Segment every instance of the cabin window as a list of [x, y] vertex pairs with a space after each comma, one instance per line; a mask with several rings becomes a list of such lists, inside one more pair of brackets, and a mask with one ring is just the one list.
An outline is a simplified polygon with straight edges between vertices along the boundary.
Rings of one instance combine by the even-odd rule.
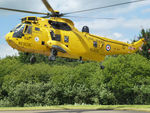
[[59, 34], [54, 34], [54, 32], [52, 31], [50, 32], [52, 40], [61, 41], [61, 35]]
[[63, 30], [67, 31], [71, 31], [71, 27], [66, 23], [60, 22], [51, 21], [50, 19], [49, 24], [55, 29]]
[[31, 22], [26, 22], [28, 21], [24, 22], [26, 24], [31, 24]]
[[57, 41], [61, 41], [61, 35], [57, 34], [55, 36], [55, 40]]
[[97, 48], [97, 41], [94, 41], [93, 44], [94, 47]]
[[27, 18], [22, 18], [22, 23], [24, 20], [25, 22]]
[[28, 26], [27, 34], [28, 32], [28, 34], [32, 34], [32, 26]]
[[32, 26], [30, 26], [26, 25], [24, 32], [25, 33], [32, 34]]
[[55, 35], [53, 31], [50, 32], [50, 33], [52, 40], [55, 40]]
[[64, 42], [68, 43], [69, 41], [69, 37], [68, 36], [64, 36]]
[[40, 28], [36, 27], [35, 28], [36, 31], [40, 31]]
[[28, 20], [33, 20], [34, 21], [38, 19], [35, 17], [28, 17]]

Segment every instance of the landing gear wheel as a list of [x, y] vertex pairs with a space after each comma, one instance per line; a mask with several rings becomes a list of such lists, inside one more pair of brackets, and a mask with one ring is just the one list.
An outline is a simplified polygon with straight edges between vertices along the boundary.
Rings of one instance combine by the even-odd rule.
[[105, 66], [102, 65], [102, 61], [100, 64], [100, 67], [102, 70], [105, 69]]
[[49, 61], [55, 61], [56, 59], [57, 54], [57, 50], [53, 49], [51, 51], [51, 55], [48, 57]]
[[84, 63], [82, 59], [82, 57], [80, 57], [79, 61], [82, 65]]
[[48, 57], [49, 61], [55, 61], [56, 60], [56, 56], [52, 55]]
[[30, 54], [28, 53], [23, 53], [27, 56]]
[[105, 69], [105, 67], [101, 65], [100, 67], [101, 69]]
[[36, 58], [33, 54], [30, 59], [30, 63], [33, 64], [36, 62]]

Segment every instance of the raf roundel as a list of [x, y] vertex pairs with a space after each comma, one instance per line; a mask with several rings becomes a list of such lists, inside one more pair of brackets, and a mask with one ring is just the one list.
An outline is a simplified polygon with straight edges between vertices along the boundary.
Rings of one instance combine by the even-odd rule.
[[106, 50], [109, 51], [111, 50], [111, 46], [110, 45], [106, 45]]
[[37, 37], [35, 37], [35, 41], [38, 42], [39, 40], [39, 38]]

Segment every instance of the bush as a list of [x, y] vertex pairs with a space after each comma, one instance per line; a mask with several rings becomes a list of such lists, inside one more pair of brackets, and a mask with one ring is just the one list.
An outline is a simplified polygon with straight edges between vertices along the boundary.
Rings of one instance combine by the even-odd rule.
[[13, 106], [11, 102], [6, 98], [2, 99], [0, 101], [0, 107], [12, 107]]
[[83, 64], [72, 65], [73, 61], [71, 65], [67, 63], [63, 65], [61, 64], [56, 64], [52, 65], [47, 63], [42, 62], [34, 64], [35, 65], [21, 63], [19, 59], [15, 58], [8, 58], [0, 60], [1, 67], [0, 72], [3, 78], [1, 83], [0, 92], [1, 99], [0, 106], [37, 106], [52, 105], [73, 104], [77, 103], [78, 104], [135, 104], [150, 104], [150, 75], [150, 61], [143, 57], [138, 54], [133, 54], [131, 55], [120, 55], [116, 57], [107, 57], [104, 63], [106, 69], [102, 70], [99, 67], [99, 63], [91, 62], [87, 62]]

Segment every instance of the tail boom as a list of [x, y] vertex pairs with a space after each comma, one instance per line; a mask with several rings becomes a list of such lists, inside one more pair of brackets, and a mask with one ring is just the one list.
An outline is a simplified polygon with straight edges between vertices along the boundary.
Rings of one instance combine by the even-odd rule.
[[146, 44], [144, 38], [143, 38], [138, 41], [131, 44], [125, 43], [121, 43], [123, 42], [117, 43], [119, 42], [115, 43], [116, 42], [106, 44], [106, 48], [108, 44], [109, 45], [111, 46], [111, 50], [106, 52], [106, 55], [112, 55], [127, 54], [131, 54], [137, 52], [137, 51], [142, 49], [143, 45]]

